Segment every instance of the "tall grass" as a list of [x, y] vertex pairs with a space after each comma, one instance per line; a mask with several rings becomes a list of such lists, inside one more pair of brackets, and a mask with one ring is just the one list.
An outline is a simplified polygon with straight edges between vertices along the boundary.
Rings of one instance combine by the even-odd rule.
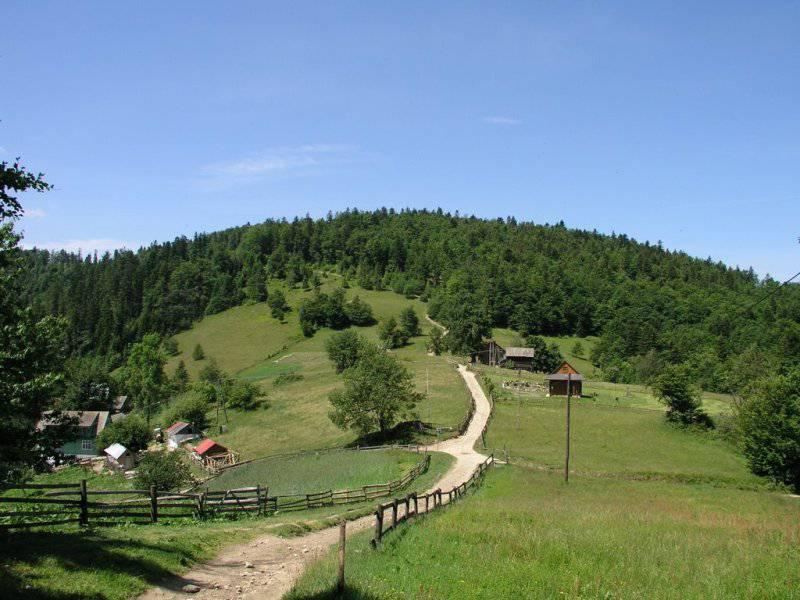
[[[765, 493], [699, 485], [677, 485], [661, 482], [639, 482], [577, 477], [565, 486], [558, 476], [509, 466], [491, 470], [483, 486], [465, 501], [402, 528], [376, 551], [368, 547], [368, 533], [350, 540], [347, 561], [348, 598], [392, 599], [397, 598], [650, 598], [655, 599], [800, 598], [800, 512], [797, 499]], [[333, 598], [332, 584], [335, 580], [335, 558], [333, 554], [309, 569], [289, 596], [292, 600]]]

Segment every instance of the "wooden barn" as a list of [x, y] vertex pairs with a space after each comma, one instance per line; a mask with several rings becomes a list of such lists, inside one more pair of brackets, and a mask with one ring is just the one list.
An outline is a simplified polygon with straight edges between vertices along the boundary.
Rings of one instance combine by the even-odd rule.
[[482, 349], [471, 354], [471, 362], [495, 366], [502, 366], [507, 368], [518, 369], [533, 370], [533, 363], [535, 352], [534, 348], [516, 347], [504, 348], [493, 340], [487, 341]]
[[583, 376], [565, 360], [556, 371], [546, 377], [549, 385], [549, 396], [568, 396], [568, 385], [573, 396], [582, 396], [582, 386]]
[[480, 350], [473, 352], [470, 357], [472, 363], [478, 363], [493, 366], [499, 365], [505, 359], [505, 349], [493, 340], [490, 340], [485, 343], [484, 347]]
[[507, 368], [534, 371], [534, 362], [535, 352], [534, 348], [520, 347], [510, 347], [505, 350], [505, 355], [501, 365]]

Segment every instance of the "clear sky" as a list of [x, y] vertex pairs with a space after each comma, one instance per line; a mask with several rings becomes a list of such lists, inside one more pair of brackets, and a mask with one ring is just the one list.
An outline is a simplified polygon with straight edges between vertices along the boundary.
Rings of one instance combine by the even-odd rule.
[[506, 216], [628, 235], [784, 278], [800, 269], [800, 6], [797, 2], [398, 2], [46, 2], [5, 0], [0, 7], [0, 78], [0, 160], [21, 156], [28, 167], [44, 171], [57, 190], [24, 198], [30, 213], [20, 222], [28, 245], [90, 249], [145, 244], [272, 217], [319, 216], [348, 207], [437, 207], [485, 217]]

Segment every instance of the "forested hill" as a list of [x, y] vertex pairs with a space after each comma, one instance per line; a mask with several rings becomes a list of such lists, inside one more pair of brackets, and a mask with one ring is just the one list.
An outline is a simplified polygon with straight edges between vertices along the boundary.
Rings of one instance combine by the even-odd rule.
[[523, 333], [600, 335], [594, 358], [609, 378], [620, 381], [645, 381], [665, 363], [687, 363], [706, 389], [727, 390], [743, 366], [771, 368], [800, 360], [800, 288], [787, 286], [749, 310], [777, 282], [760, 283], [753, 273], [636, 242], [623, 235], [609, 236], [557, 226], [459, 217], [440, 212], [383, 210], [370, 213], [350, 211], [318, 220], [270, 221], [153, 245], [137, 252], [120, 251], [100, 257], [26, 250], [22, 293], [35, 312], [65, 314], [70, 321], [69, 342], [73, 354], [96, 353], [118, 361], [128, 344], [150, 330], [168, 334], [188, 327], [194, 320], [244, 302], [265, 300], [270, 279], [284, 279], [290, 285], [315, 286], [314, 267], [337, 270], [348, 281], [367, 288], [385, 288], [430, 300], [430, 313], [455, 330], [463, 353], [493, 326], [509, 326]]

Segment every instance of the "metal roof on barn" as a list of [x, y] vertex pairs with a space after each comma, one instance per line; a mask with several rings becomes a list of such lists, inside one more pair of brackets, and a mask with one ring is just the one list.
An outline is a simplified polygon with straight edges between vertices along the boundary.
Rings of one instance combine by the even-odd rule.
[[212, 449], [214, 454], [218, 454], [227, 453], [228, 449], [220, 444], [211, 439], [205, 439], [196, 446], [194, 450], [198, 455], [202, 456], [211, 453]]
[[510, 347], [505, 349], [505, 354], [506, 358], [512, 358], [516, 357], [521, 358], [533, 358], [535, 355], [535, 348], [519, 347]]

